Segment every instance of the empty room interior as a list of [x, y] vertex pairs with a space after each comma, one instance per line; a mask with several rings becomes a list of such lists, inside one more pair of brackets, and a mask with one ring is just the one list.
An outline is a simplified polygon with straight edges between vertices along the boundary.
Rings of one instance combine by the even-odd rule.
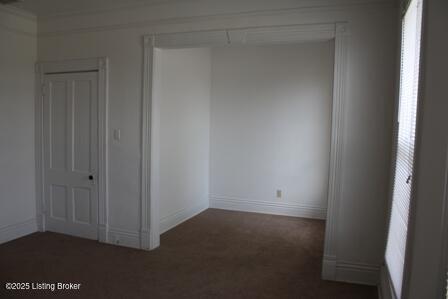
[[324, 298], [447, 299], [448, 247], [448, 104], [446, 91], [448, 62], [448, 2], [438, 0], [0, 0], [0, 214], [0, 298]]

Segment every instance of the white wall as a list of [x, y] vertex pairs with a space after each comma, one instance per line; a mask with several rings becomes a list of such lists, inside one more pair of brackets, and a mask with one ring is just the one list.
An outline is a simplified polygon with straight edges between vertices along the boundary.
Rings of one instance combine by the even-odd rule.
[[174, 32], [293, 24], [349, 22], [350, 32], [347, 66], [348, 72], [348, 88], [346, 96], [342, 169], [342, 193], [338, 216], [337, 239], [337, 261], [359, 264], [379, 265], [383, 261], [386, 223], [395, 73], [397, 37], [397, 10], [395, 1], [371, 1], [363, 6], [362, 1], [338, 7], [336, 1], [320, 1], [316, 8], [308, 8], [314, 4], [308, 1], [287, 0], [271, 1], [210, 1], [165, 2], [159, 5], [139, 8], [129, 12], [123, 9], [119, 11], [104, 11], [97, 14], [50, 17], [41, 19], [39, 23], [38, 60], [47, 60], [106, 56], [110, 57], [109, 122], [109, 133], [115, 128], [121, 128], [122, 137], [120, 142], [110, 141], [109, 148], [110, 179], [109, 190], [109, 220], [112, 227], [138, 233], [140, 226], [140, 171], [142, 67], [143, 62], [142, 35], [158, 32]]
[[157, 95], [154, 100], [155, 116], [157, 120], [156, 138], [153, 144], [158, 155], [157, 168], [158, 186], [151, 186], [158, 189], [160, 209], [161, 231], [163, 232], [200, 211], [208, 207], [209, 181], [209, 147], [210, 125], [210, 76], [211, 68], [210, 49], [192, 49], [164, 50], [157, 51], [156, 76], [158, 80], [153, 89]]
[[[142, 46], [141, 32], [132, 30], [106, 31], [99, 33], [90, 33], [78, 35], [69, 35], [52, 38], [38, 37], [38, 57], [39, 61], [68, 59], [75, 58], [86, 58], [107, 56], [110, 60], [109, 85], [109, 146], [109, 202], [109, 227], [114, 230], [119, 229], [124, 231], [137, 233], [140, 226], [140, 181], [141, 137], [141, 92], [142, 70]], [[120, 141], [113, 140], [113, 129], [120, 129], [121, 133]]]
[[0, 243], [18, 237], [36, 230], [35, 179], [34, 136], [34, 64], [36, 60], [36, 22], [34, 17], [12, 10], [0, 8], [0, 129]]
[[[333, 42], [325, 42], [290, 45], [232, 47], [214, 48], [212, 52], [211, 154], [210, 188], [212, 205], [218, 207], [277, 213], [282, 213], [278, 208], [288, 209], [286, 214], [293, 215], [324, 218], [326, 213], [329, 172], [329, 159], [331, 135], [331, 117], [334, 59], [334, 49]], [[282, 190], [281, 198], [276, 197], [276, 190]]]

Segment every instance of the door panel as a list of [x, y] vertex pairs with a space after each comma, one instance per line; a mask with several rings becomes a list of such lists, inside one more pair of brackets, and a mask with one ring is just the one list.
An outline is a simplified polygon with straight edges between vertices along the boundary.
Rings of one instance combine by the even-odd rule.
[[92, 171], [90, 158], [91, 156], [91, 135], [92, 123], [88, 113], [91, 111], [92, 99], [89, 92], [92, 90], [91, 82], [87, 80], [79, 81], [74, 84], [73, 97], [73, 122], [74, 152], [72, 170], [74, 171], [87, 173]]
[[50, 202], [50, 214], [52, 218], [59, 219], [65, 221], [67, 220], [67, 186], [51, 185]]
[[[97, 84], [98, 80], [96, 71], [85, 73], [74, 73], [45, 75], [44, 116], [44, 146], [45, 184], [46, 230], [94, 239], [98, 239], [98, 189], [96, 184], [98, 165], [98, 99]], [[88, 178], [93, 175], [93, 180]]]
[[50, 153], [50, 167], [53, 169], [60, 169], [67, 170], [67, 164], [66, 166], [67, 159], [66, 138], [67, 126], [66, 122], [67, 118], [67, 101], [61, 99], [65, 99], [68, 95], [67, 81], [55, 81], [53, 82], [49, 81], [51, 94], [49, 98], [49, 115], [51, 124], [50, 129], [51, 152]]
[[73, 204], [74, 212], [73, 216], [74, 222], [88, 224], [92, 224], [91, 209], [91, 190], [87, 188], [73, 188]]

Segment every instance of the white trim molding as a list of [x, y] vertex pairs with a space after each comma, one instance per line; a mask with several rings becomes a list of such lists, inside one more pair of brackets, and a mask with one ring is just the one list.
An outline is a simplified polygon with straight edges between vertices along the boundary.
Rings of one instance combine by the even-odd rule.
[[[135, 3], [123, 3], [118, 5], [112, 3], [106, 6], [100, 7], [86, 7], [81, 10], [64, 11], [39, 14], [39, 19], [46, 21], [54, 19], [58, 19], [72, 17], [84, 17], [89, 16], [98, 17], [98, 14], [114, 13], [119, 12], [123, 13], [125, 10], [127, 14], [135, 11], [154, 10], [163, 7], [166, 11], [166, 7], [172, 5], [188, 3], [194, 4], [197, 0], [159, 0], [157, 1], [142, 1]], [[369, 5], [390, 4], [395, 2], [389, 0], [322, 0], [317, 2], [309, 1], [300, 1], [288, 8], [292, 10], [303, 9], [334, 9], [341, 6], [345, 8], [350, 8]], [[260, 13], [259, 9], [255, 11], [247, 10], [240, 14]], [[166, 18], [164, 18], [159, 16], [156, 20], [157, 22]]]
[[36, 79], [35, 94], [35, 115], [36, 181], [36, 214], [38, 231], [46, 231], [46, 221], [45, 214], [46, 210], [44, 196], [44, 173], [43, 114], [43, 101], [42, 88], [45, 74], [50, 73], [73, 72], [94, 71], [98, 71], [98, 198], [98, 241], [103, 242], [108, 242], [108, 73], [109, 65], [107, 57], [92, 58], [54, 61], [45, 61], [36, 63], [35, 68]]
[[28, 235], [38, 231], [36, 218], [32, 218], [32, 219], [14, 224], [10, 225], [0, 228], [0, 244]]
[[[153, 34], [145, 36], [143, 40], [144, 59], [142, 105], [143, 109], [142, 124], [142, 190], [141, 194], [142, 220], [142, 226], [141, 231], [147, 234], [141, 248], [150, 249], [156, 248], [160, 244], [159, 227], [159, 199], [157, 195], [157, 179], [155, 171], [151, 171], [157, 161], [156, 146], [151, 146], [151, 132], [157, 124], [154, 120], [155, 116], [152, 108], [154, 95], [153, 84], [156, 75], [154, 71], [154, 54], [157, 48], [179, 48], [192, 47], [197, 43], [201, 46], [214, 46], [225, 42], [230, 45], [234, 44], [258, 44], [291, 43], [328, 40], [335, 40], [335, 54], [331, 144], [328, 201], [322, 278], [330, 280], [337, 280], [337, 223], [341, 194], [344, 110], [344, 102], [346, 97], [348, 44], [349, 38], [349, 26], [347, 22], [337, 22], [339, 23], [315, 24], [300, 24], [284, 26], [221, 29], [214, 31], [200, 31], [165, 34]], [[149, 161], [153, 159], [153, 164]]]
[[167, 49], [172, 48], [177, 48], [217, 46], [222, 46], [226, 45], [231, 42], [228, 39], [228, 34], [226, 30], [214, 30], [210, 31], [190, 32], [158, 34], [154, 40], [154, 47]]
[[143, 80], [142, 84], [143, 88], [142, 95], [142, 126], [141, 130], [142, 134], [141, 153], [141, 190], [140, 194], [141, 198], [140, 203], [141, 211], [140, 244], [141, 249], [150, 250], [157, 248], [160, 244], [159, 217], [159, 200], [153, 200], [156, 183], [159, 175], [155, 175], [151, 162], [156, 160], [154, 157], [155, 152], [150, 150], [153, 137], [154, 125], [154, 113], [152, 108], [153, 104], [152, 100], [153, 96], [153, 88], [154, 44], [154, 36], [144, 36], [143, 41], [144, 56], [143, 59]]
[[440, 238], [442, 241], [442, 247], [439, 270], [439, 286], [440, 294], [441, 298], [445, 297], [448, 298], [448, 148], [446, 152], [445, 163], [445, 169], [444, 190], [442, 210], [441, 228], [440, 231], [441, 235]]
[[176, 212], [160, 219], [160, 234], [162, 234], [193, 217], [208, 209], [209, 207], [209, 203], [208, 199], [198, 203], [192, 207], [183, 209]]
[[334, 280], [344, 282], [354, 283], [359, 284], [376, 286], [379, 284], [380, 276], [380, 265], [343, 261], [338, 260], [336, 263], [336, 276]]
[[[175, 8], [170, 12], [165, 9], [156, 14], [153, 7], [143, 7], [137, 10], [127, 10], [129, 14], [124, 15], [120, 8], [120, 14], [106, 12], [84, 13], [71, 13], [53, 17], [39, 16], [39, 37], [64, 36], [83, 33], [143, 28], [150, 34], [157, 34], [172, 31], [162, 29], [162, 27], [176, 27], [192, 31], [200, 24], [208, 23], [223, 24], [225, 28], [237, 29], [248, 24], [260, 24], [256, 19], [276, 18], [284, 19], [280, 22], [284, 25], [296, 25], [304, 16], [305, 18], [311, 14], [334, 13], [353, 11], [373, 11], [386, 8], [396, 8], [398, 5], [396, 1], [390, 0], [342, 0], [338, 4], [331, 0], [310, 3], [309, 1], [299, 1], [294, 6], [277, 8], [269, 7], [241, 11], [237, 13], [233, 11], [223, 11], [219, 13], [208, 12], [202, 15], [189, 15], [179, 16]], [[64, 24], [61, 20], [67, 17], [73, 18], [69, 24]], [[109, 17], [102, 16], [99, 23], [97, 13], [108, 13]], [[269, 23], [264, 22], [265, 26], [281, 24], [279, 22]], [[216, 28], [208, 29], [218, 29], [223, 26], [218, 24]], [[141, 9], [146, 9], [146, 13]]]
[[234, 44], [249, 44], [253, 45], [262, 44], [277, 44], [288, 43], [325, 41], [333, 39], [335, 36], [335, 24], [315, 24], [313, 25], [308, 25], [292, 26], [286, 25], [282, 26], [253, 28], [239, 29], [228, 30], [228, 35], [229, 43]]
[[326, 208], [295, 203], [291, 203], [271, 202], [255, 200], [216, 195], [210, 195], [210, 208], [229, 210], [251, 212], [268, 214], [288, 216], [318, 219], [326, 219]]
[[18, 34], [31, 37], [33, 38], [37, 37], [37, 17], [21, 9], [10, 6], [0, 5], [0, 30], [4, 30]]
[[392, 282], [389, 275], [387, 268], [383, 265], [380, 270], [380, 280], [378, 288], [379, 299], [397, 299], [394, 292]]
[[342, 171], [343, 135], [344, 113], [344, 104], [346, 95], [347, 73], [348, 40], [349, 34], [348, 25], [345, 23], [337, 23], [335, 27], [335, 56], [333, 96], [332, 121], [329, 184], [327, 216], [325, 236], [324, 257], [322, 275], [323, 279], [336, 280], [336, 263], [337, 257], [336, 247], [337, 222], [338, 218], [342, 185], [341, 183]]
[[10, 5], [0, 5], [0, 12], [8, 13], [17, 17], [36, 22], [37, 20], [37, 16], [32, 13], [20, 8], [15, 7]]
[[108, 234], [107, 242], [105, 243], [121, 246], [133, 248], [140, 249], [140, 233], [137, 231], [122, 229], [111, 227], [109, 227]]

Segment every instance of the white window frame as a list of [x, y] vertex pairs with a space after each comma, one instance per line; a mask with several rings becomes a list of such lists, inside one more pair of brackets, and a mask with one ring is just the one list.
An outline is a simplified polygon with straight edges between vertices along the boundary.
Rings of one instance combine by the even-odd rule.
[[[424, 64], [422, 59], [424, 50], [422, 46], [423, 44], [425, 0], [416, 0], [420, 6], [421, 20], [419, 65], [416, 121], [413, 166], [411, 177], [411, 186], [409, 204], [409, 210], [406, 245], [404, 262], [402, 283], [400, 291], [402, 298], [407, 298], [409, 295], [410, 271], [411, 267], [412, 246], [414, 233], [415, 217], [415, 203], [416, 185], [414, 181], [415, 176], [418, 171], [419, 140], [421, 111], [421, 96], [423, 88], [423, 74], [422, 69]], [[394, 147], [392, 153], [394, 159], [391, 168], [391, 184], [390, 197], [389, 216], [392, 208], [394, 189], [394, 185], [396, 166], [396, 161], [398, 145], [398, 125], [401, 85], [400, 83], [396, 97], [396, 104], [397, 106], [394, 125]], [[387, 265], [385, 265], [381, 271], [381, 291], [382, 295], [395, 299], [399, 298], [396, 293]], [[403, 23], [404, 17], [410, 5], [413, 0], [404, 0], [402, 3], [403, 7], [401, 15], [400, 32], [403, 30]], [[398, 70], [398, 82], [401, 82], [401, 57], [402, 53], [400, 44], [400, 62]], [[390, 222], [390, 216], [389, 218], [386, 234], [385, 248], [386, 248]]]

